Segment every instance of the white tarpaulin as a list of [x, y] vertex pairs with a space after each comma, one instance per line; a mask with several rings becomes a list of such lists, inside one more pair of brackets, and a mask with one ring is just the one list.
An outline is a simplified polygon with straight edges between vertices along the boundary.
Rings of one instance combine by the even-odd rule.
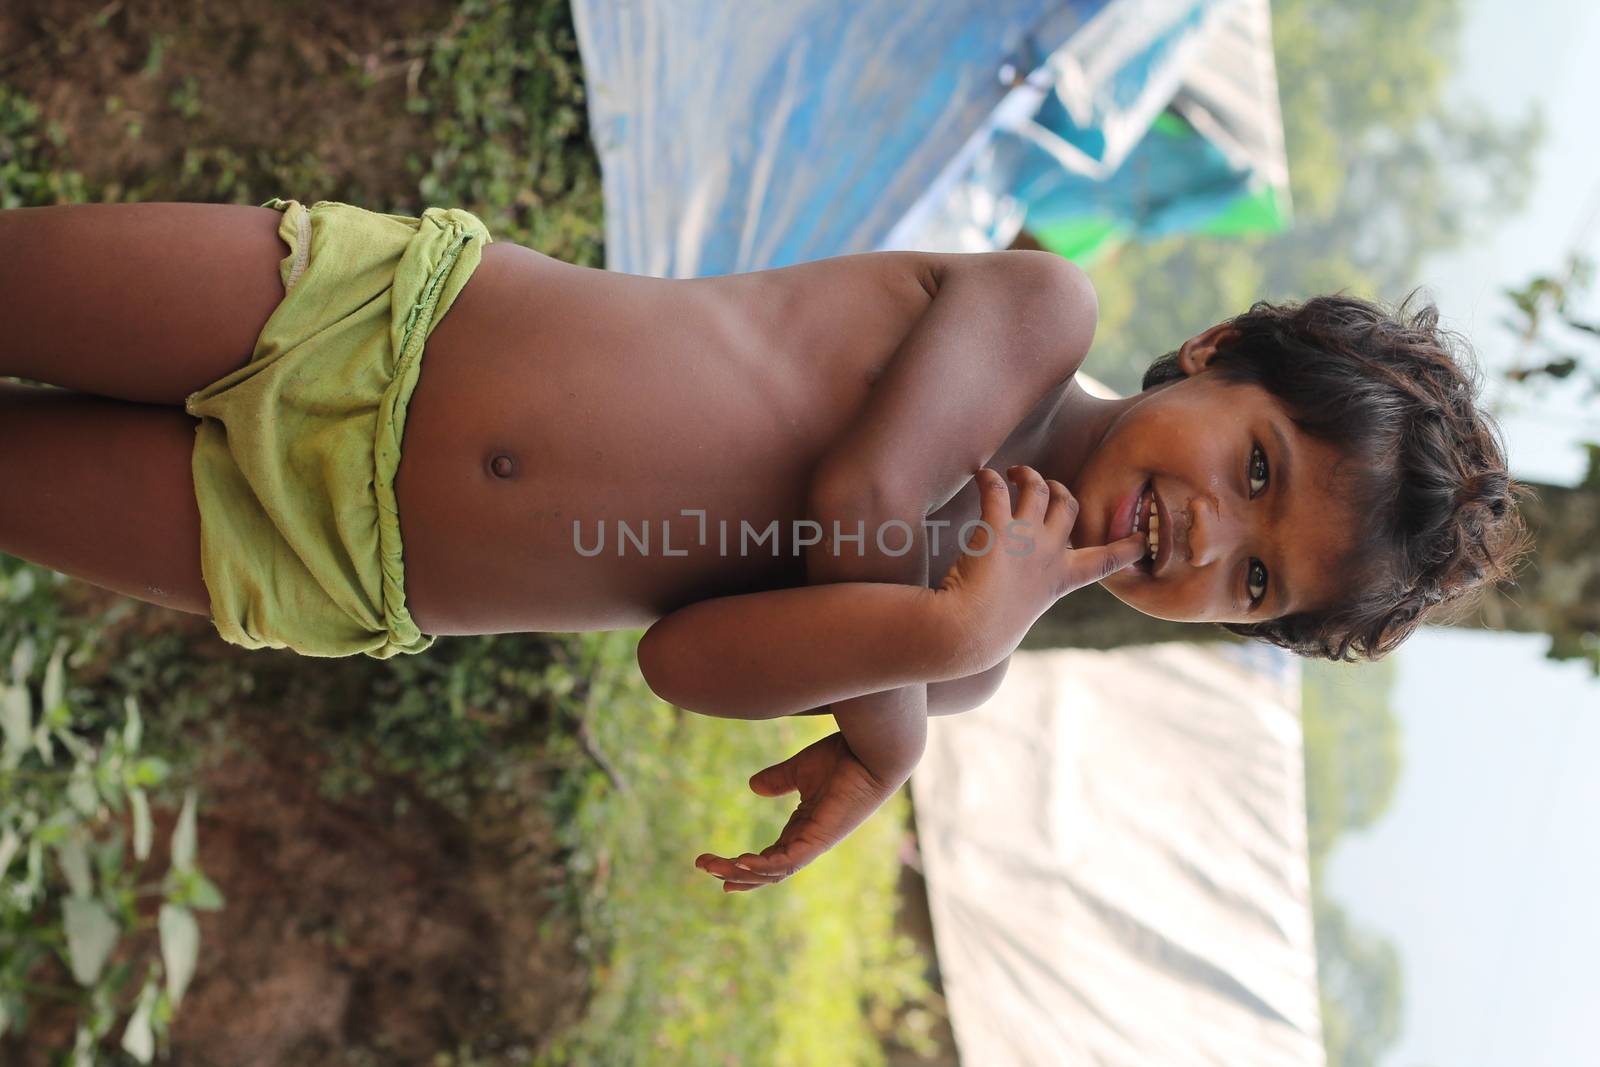
[[930, 720], [928, 750], [910, 782], [939, 963], [961, 1060], [968, 1067], [1323, 1067], [1306, 833], [1297, 665], [1276, 674], [1245, 665], [1237, 649], [1170, 643], [1108, 652], [1065, 650], [1017, 653], [998, 692], [973, 712]]

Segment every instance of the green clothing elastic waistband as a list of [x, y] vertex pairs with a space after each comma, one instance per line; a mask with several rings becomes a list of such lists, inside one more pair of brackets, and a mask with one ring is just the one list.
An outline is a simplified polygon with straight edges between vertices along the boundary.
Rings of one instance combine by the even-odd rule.
[[278, 232], [291, 251], [279, 264], [286, 295], [267, 320], [249, 363], [188, 397], [184, 408], [200, 418], [191, 465], [201, 517], [202, 574], [210, 596], [212, 621], [225, 641], [248, 648], [288, 648], [308, 656], [334, 657], [362, 653], [375, 658], [424, 651], [436, 638], [420, 633], [406, 606], [402, 539], [393, 484], [401, 456], [407, 406], [419, 376], [426, 339], [471, 277], [491, 236], [478, 218], [458, 209], [427, 208], [420, 218], [372, 212], [342, 203], [274, 199], [263, 205], [283, 212]]

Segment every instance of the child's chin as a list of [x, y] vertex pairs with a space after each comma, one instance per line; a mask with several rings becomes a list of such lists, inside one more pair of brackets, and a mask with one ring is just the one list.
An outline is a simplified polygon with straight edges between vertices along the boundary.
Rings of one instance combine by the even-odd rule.
[[1144, 599], [1139, 595], [1136, 585], [1137, 576], [1129, 576], [1121, 571], [1102, 580], [1099, 584], [1117, 599], [1127, 605], [1148, 614], [1140, 602]]
[[1149, 579], [1142, 575], [1127, 576], [1124, 571], [1104, 579], [1100, 584], [1118, 600], [1145, 615], [1166, 621], [1179, 622], [1194, 621], [1189, 618], [1173, 614], [1169, 608], [1165, 610], [1151, 603], [1146, 589], [1142, 587]]

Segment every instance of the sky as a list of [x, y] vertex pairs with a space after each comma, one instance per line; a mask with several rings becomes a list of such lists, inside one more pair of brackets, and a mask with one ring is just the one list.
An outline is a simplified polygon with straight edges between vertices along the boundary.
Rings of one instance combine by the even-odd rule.
[[[1600, 1062], [1591, 1011], [1600, 1001], [1600, 834], [1594, 830], [1600, 807], [1600, 685], [1582, 664], [1545, 661], [1543, 637], [1430, 630], [1417, 635], [1398, 651], [1395, 707], [1401, 726], [1406, 763], [1389, 813], [1366, 833], [1343, 838], [1330, 859], [1326, 888], [1357, 921], [1392, 938], [1402, 958], [1407, 996], [1403, 1032], [1381, 1067], [1563, 1067]], [[1491, 372], [1511, 350], [1510, 338], [1493, 324], [1508, 309], [1500, 290], [1561, 266], [1586, 217], [1600, 216], [1600, 147], [1594, 110], [1600, 91], [1600, 6], [1563, 0], [1469, 0], [1463, 55], [1453, 92], [1515, 117], [1537, 100], [1547, 121], [1529, 208], [1503, 220], [1480, 243], [1426, 266], [1424, 278], [1448, 323], [1468, 334]], [[1571, 484], [1583, 473], [1582, 439], [1600, 440], [1600, 420], [1570, 394], [1500, 415], [1514, 477]], [[1600, 262], [1600, 226], [1590, 224], [1581, 246]]]

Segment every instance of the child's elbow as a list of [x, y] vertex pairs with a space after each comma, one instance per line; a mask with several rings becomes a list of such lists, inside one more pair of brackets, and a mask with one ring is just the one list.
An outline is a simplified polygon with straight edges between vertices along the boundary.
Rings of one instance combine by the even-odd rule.
[[1061, 316], [1063, 341], [1080, 362], [1091, 346], [1098, 326], [1098, 299], [1092, 283], [1086, 273], [1075, 264], [1058, 256], [1056, 299], [1058, 312]]
[[668, 703], [681, 706], [687, 695], [682, 685], [682, 656], [677, 654], [671, 639], [671, 627], [665, 624], [667, 619], [661, 619], [647, 628], [637, 647], [636, 656], [640, 672], [647, 686], [659, 698]]

